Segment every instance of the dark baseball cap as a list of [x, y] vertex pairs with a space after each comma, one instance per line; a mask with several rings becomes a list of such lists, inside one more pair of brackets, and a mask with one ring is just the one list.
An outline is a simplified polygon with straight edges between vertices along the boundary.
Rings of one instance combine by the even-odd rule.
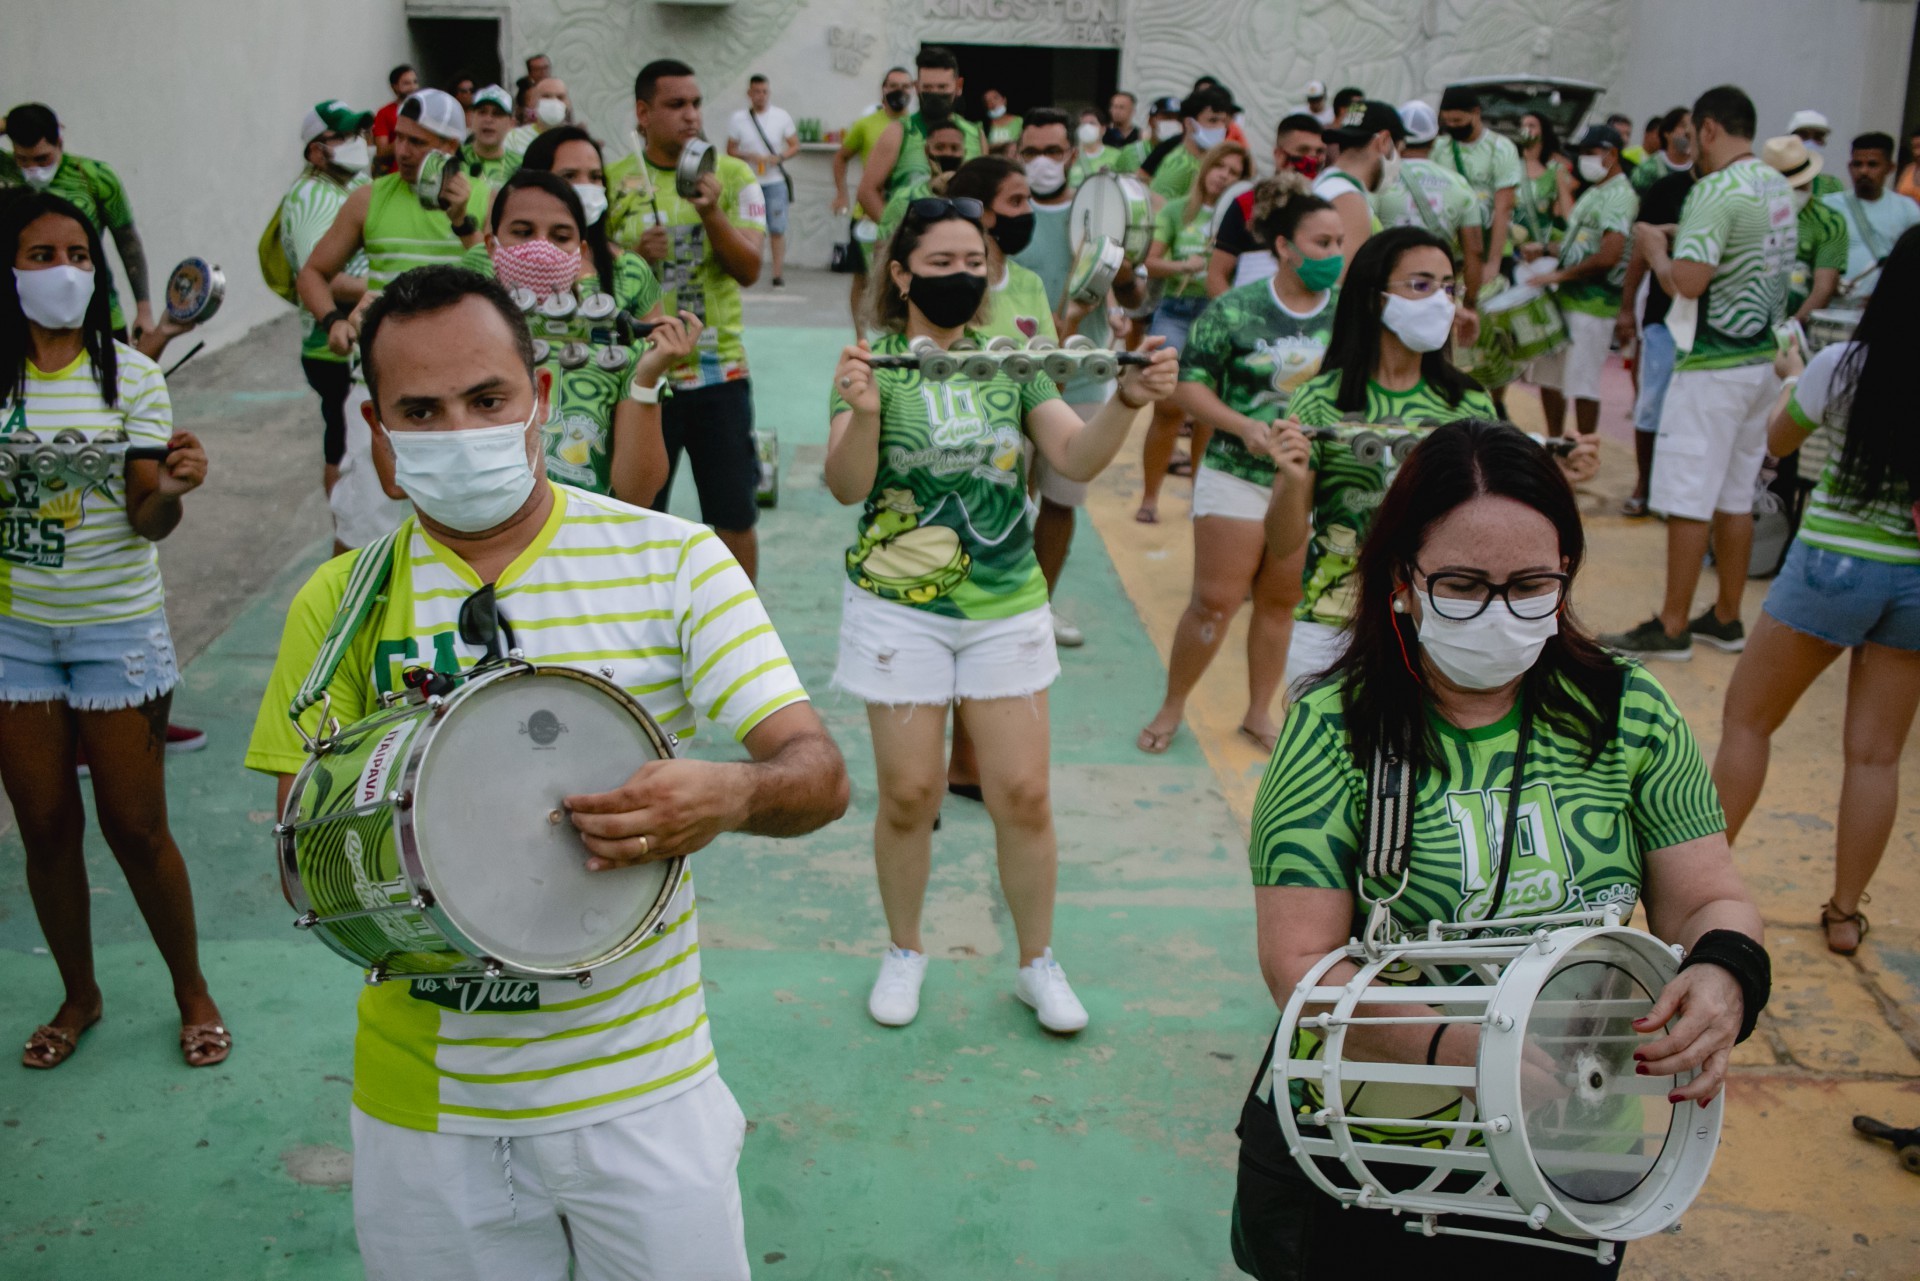
[[1350, 146], [1366, 142], [1383, 130], [1388, 131], [1396, 144], [1403, 142], [1407, 135], [1406, 127], [1398, 111], [1392, 105], [1376, 100], [1361, 99], [1351, 103], [1336, 123], [1325, 131], [1324, 138], [1339, 145]]
[[1170, 95], [1154, 99], [1150, 106], [1150, 115], [1164, 115], [1178, 117], [1181, 113], [1181, 99]]
[[1608, 125], [1591, 125], [1581, 132], [1571, 145], [1574, 151], [1583, 151], [1601, 148], [1607, 148], [1617, 151], [1624, 150], [1624, 143], [1618, 132]]

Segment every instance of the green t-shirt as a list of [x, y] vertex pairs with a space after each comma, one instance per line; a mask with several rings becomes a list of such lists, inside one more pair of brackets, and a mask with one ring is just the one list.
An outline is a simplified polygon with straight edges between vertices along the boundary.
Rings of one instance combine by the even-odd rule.
[[[895, 120], [883, 108], [860, 118], [849, 127], [844, 136], [842, 144], [843, 149], [852, 153], [864, 168], [875, 144], [883, 132]], [[858, 222], [870, 224], [872, 220], [867, 218], [856, 201], [851, 202], [853, 215]]]
[[1822, 269], [1832, 269], [1844, 276], [1850, 248], [1850, 232], [1846, 218], [1820, 200], [1811, 200], [1799, 210], [1796, 221], [1797, 245], [1795, 262], [1790, 273], [1787, 309], [1789, 315], [1798, 311], [1812, 292], [1814, 271]]
[[[950, 617], [980, 619], [1008, 617], [1040, 607], [1047, 599], [1046, 585], [1034, 553], [1026, 508], [1025, 427], [1028, 413], [1059, 393], [1044, 375], [1021, 385], [1002, 375], [989, 382], [925, 380], [916, 369], [882, 370], [874, 373], [882, 407], [876, 478], [857, 525], [858, 539], [844, 555], [848, 576], [855, 585], [883, 599]], [[904, 335], [890, 332], [873, 345], [876, 355], [899, 354], [908, 349]], [[830, 395], [829, 418], [850, 409], [836, 385]]]
[[1567, 223], [1555, 211], [1559, 193], [1559, 176], [1563, 167], [1559, 161], [1553, 161], [1544, 166], [1541, 173], [1526, 180], [1515, 194], [1513, 243], [1537, 242], [1546, 245], [1557, 242]]
[[1371, 195], [1370, 201], [1376, 221], [1383, 227], [1414, 226], [1423, 228], [1450, 241], [1456, 241], [1461, 227], [1477, 224], [1478, 208], [1472, 188], [1459, 174], [1429, 159], [1409, 158], [1403, 162], [1398, 178]]
[[[116, 172], [104, 162], [63, 151], [61, 161], [46, 191], [75, 205], [104, 239], [113, 231], [131, 227], [134, 219], [126, 189]], [[0, 188], [28, 186], [11, 151], [0, 151]], [[125, 326], [126, 321], [117, 291], [110, 275], [109, 280], [110, 323], [116, 330]]]
[[1662, 151], [1647, 157], [1633, 168], [1630, 173], [1630, 183], [1637, 192], [1643, 193], [1661, 178], [1678, 171], [1678, 167], [1673, 164]]
[[1844, 192], [1848, 188], [1835, 175], [1827, 173], [1815, 175], [1810, 184], [1814, 199], [1818, 200], [1828, 195]]
[[1150, 190], [1169, 202], [1184, 201], [1198, 173], [1199, 159], [1185, 143], [1172, 150], [1162, 159], [1150, 185]]
[[992, 287], [989, 320], [978, 330], [982, 338], [1007, 337], [1023, 343], [1038, 335], [1057, 341], [1058, 336], [1045, 283], [1036, 273], [1016, 262], [1009, 261], [1005, 263], [1006, 274], [1001, 283]]
[[1138, 173], [1150, 148], [1149, 142], [1145, 138], [1138, 137], [1117, 148], [1108, 148], [1117, 151], [1118, 157], [1113, 167], [1115, 172], [1126, 174]]
[[1096, 173], [1107, 171], [1126, 172], [1121, 166], [1124, 157], [1121, 149], [1104, 146], [1100, 152], [1090, 155], [1077, 149], [1069, 167], [1068, 185], [1076, 188]]
[[[283, 198], [279, 211], [281, 250], [296, 275], [320, 239], [327, 233], [351, 192], [370, 181], [364, 171], [343, 184], [326, 172], [308, 165]], [[352, 357], [334, 353], [328, 345], [328, 335], [303, 305], [297, 309], [302, 325], [301, 358], [336, 363], [347, 363]], [[353, 254], [344, 268], [344, 274], [365, 279], [369, 268], [364, 250]]]
[[464, 173], [481, 178], [497, 190], [522, 166], [524, 153], [505, 146], [502, 155], [496, 158], [481, 157], [470, 139], [461, 145], [457, 154], [457, 163]]
[[[900, 150], [887, 180], [886, 189], [889, 196], [913, 182], [927, 180], [934, 171], [925, 154], [925, 142], [929, 129], [925, 117], [918, 111], [901, 120], [902, 132]], [[951, 118], [961, 131], [963, 136], [963, 159], [972, 159], [984, 154], [981, 130], [972, 122], [957, 116]]]
[[[396, 276], [415, 267], [458, 260], [466, 253], [444, 210], [423, 208], [410, 184], [397, 172], [373, 181], [361, 238], [368, 263], [368, 289], [383, 290]], [[478, 223], [487, 213], [492, 189], [482, 179], [469, 179], [470, 195], [464, 210]]]
[[[1626, 174], [1621, 174], [1584, 192], [1572, 210], [1558, 255], [1562, 271], [1577, 266], [1599, 251], [1607, 234], [1629, 235], [1639, 207], [1639, 194]], [[1557, 287], [1557, 298], [1562, 308], [1612, 319], [1620, 309], [1628, 255], [1624, 248], [1619, 259], [1602, 278], [1570, 282]]]
[[[1202, 384], [1217, 395], [1229, 410], [1269, 424], [1291, 410], [1298, 391], [1317, 373], [1331, 336], [1338, 289], [1329, 289], [1317, 309], [1301, 316], [1281, 306], [1270, 278], [1234, 288], [1216, 298], [1191, 325], [1186, 349], [1181, 353], [1180, 381]], [[1251, 452], [1237, 434], [1215, 429], [1201, 463], [1260, 486], [1272, 486], [1275, 468], [1270, 459]]]
[[[644, 175], [637, 159], [630, 154], [607, 168], [606, 177], [611, 199], [605, 225], [612, 243], [635, 253], [647, 228], [660, 224], [668, 229], [671, 247], [658, 269], [662, 304], [671, 315], [686, 310], [701, 318], [704, 326], [695, 351], [673, 366], [667, 378], [675, 388], [692, 389], [747, 377], [741, 286], [726, 270], [708, 242], [698, 211], [676, 191], [674, 171], [646, 162]], [[750, 165], [734, 157], [720, 156], [715, 171], [721, 185], [720, 212], [739, 231], [766, 231], [764, 197]]]
[[[1343, 625], [1352, 613], [1353, 574], [1360, 545], [1391, 477], [1387, 463], [1361, 463], [1343, 442], [1316, 440], [1311, 445], [1310, 465], [1315, 474], [1310, 534], [1303, 576], [1303, 597], [1295, 618], [1337, 626]], [[1449, 404], [1442, 394], [1423, 380], [1405, 392], [1393, 392], [1369, 381], [1363, 421], [1378, 424], [1395, 418], [1408, 427], [1432, 426], [1468, 418], [1499, 419], [1491, 398], [1478, 389], [1465, 392], [1458, 404]], [[1309, 380], [1293, 397], [1289, 415], [1308, 428], [1339, 425], [1344, 414], [1336, 406], [1342, 371], [1330, 370]]]
[[[1186, 200], [1166, 203], [1155, 217], [1152, 240], [1167, 247], [1164, 256], [1170, 260], [1181, 261], [1197, 256], [1205, 258], [1211, 246], [1210, 226], [1213, 213], [1213, 206], [1202, 206], [1191, 219], [1185, 219]], [[1202, 272], [1164, 278], [1163, 297], [1204, 299], [1207, 295], [1206, 275]]]
[[1682, 209], [1672, 259], [1708, 264], [1715, 270], [1705, 294], [1699, 299], [1697, 331], [1692, 348], [1681, 353], [1676, 371], [1728, 368], [1771, 362], [1776, 349], [1773, 328], [1785, 320], [1787, 295], [1798, 240], [1790, 187], [1778, 172], [1749, 155], [1697, 180]]
[[985, 122], [987, 146], [995, 149], [1016, 145], [1020, 137], [1023, 127], [1023, 118], [1009, 113]]
[[[1464, 177], [1474, 192], [1483, 229], [1490, 229], [1493, 221], [1493, 198], [1499, 190], [1520, 188], [1527, 180], [1524, 164], [1514, 143], [1490, 127], [1483, 129], [1481, 137], [1474, 142], [1460, 143], [1449, 137], [1436, 142], [1432, 155], [1434, 160]], [[1516, 190], [1516, 204], [1520, 203], [1522, 194]]]

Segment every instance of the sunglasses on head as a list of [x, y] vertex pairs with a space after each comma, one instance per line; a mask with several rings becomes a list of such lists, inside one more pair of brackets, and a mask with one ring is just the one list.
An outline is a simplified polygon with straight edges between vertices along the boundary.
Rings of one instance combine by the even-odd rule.
[[924, 197], [911, 201], [907, 208], [907, 216], [916, 222], [923, 225], [955, 218], [963, 219], [976, 224], [980, 224], [985, 208], [980, 200], [969, 197]]
[[488, 584], [472, 594], [463, 601], [458, 613], [457, 628], [460, 639], [465, 643], [485, 650], [489, 660], [504, 658], [506, 651], [518, 647], [509, 621], [499, 611], [494, 584]]

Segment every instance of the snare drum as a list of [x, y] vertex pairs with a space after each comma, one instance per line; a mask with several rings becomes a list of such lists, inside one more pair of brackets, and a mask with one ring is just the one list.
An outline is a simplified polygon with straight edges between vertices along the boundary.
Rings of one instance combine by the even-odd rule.
[[1117, 241], [1101, 236], [1084, 242], [1076, 251], [1068, 283], [1068, 295], [1074, 300], [1090, 306], [1101, 305], [1123, 266], [1125, 251]]
[[1492, 330], [1505, 345], [1508, 357], [1517, 366], [1556, 352], [1569, 345], [1570, 338], [1558, 305], [1549, 293], [1534, 286], [1522, 285], [1502, 292], [1484, 305], [1481, 311], [1483, 330]]
[[675, 187], [679, 197], [690, 201], [698, 196], [700, 179], [715, 171], [719, 154], [706, 140], [692, 139], [685, 144], [676, 167], [675, 178]]
[[[1675, 951], [1647, 933], [1621, 926], [1616, 908], [1608, 913], [1499, 921], [1498, 928], [1535, 929], [1530, 934], [1462, 939], [1459, 933], [1488, 923], [1434, 924], [1426, 937], [1369, 947], [1357, 942], [1328, 955], [1294, 988], [1281, 1021], [1273, 1069], [1273, 1098], [1290, 1151], [1312, 1183], [1346, 1204], [1391, 1210], [1414, 1232], [1474, 1232], [1440, 1224], [1441, 1216], [1467, 1216], [1594, 1242], [1583, 1248], [1519, 1233], [1514, 1241], [1612, 1258], [1613, 1243], [1645, 1237], [1675, 1224], [1704, 1185], [1722, 1124], [1724, 1091], [1709, 1104], [1667, 1102], [1667, 1096], [1693, 1076], [1636, 1076], [1634, 1050], [1664, 1035], [1633, 1028], [1679, 971]], [[1434, 1018], [1374, 1016], [1368, 1009], [1403, 1003], [1437, 1006], [1444, 1021], [1478, 1028], [1478, 1059], [1471, 1067], [1357, 1060], [1346, 1055], [1347, 1030], [1373, 1022], [1435, 1024]], [[1328, 971], [1348, 961], [1358, 968], [1345, 982], [1327, 983]]]
[[586, 848], [563, 808], [564, 796], [618, 787], [644, 762], [673, 756], [673, 741], [623, 688], [574, 668], [511, 662], [471, 675], [446, 696], [388, 696], [384, 708], [323, 740], [296, 779], [276, 837], [282, 885], [301, 916], [295, 921], [378, 982], [387, 977], [468, 974], [590, 981], [591, 971], [617, 961], [641, 946], [681, 883], [682, 858], [588, 873]]
[[1859, 310], [1835, 308], [1816, 310], [1810, 316], [1806, 331], [1810, 355], [1830, 345], [1851, 340], [1862, 314]]
[[431, 151], [424, 156], [413, 188], [420, 206], [428, 210], [440, 210], [440, 197], [447, 178], [458, 170], [454, 157], [441, 151]]
[[1074, 198], [1069, 215], [1069, 245], [1077, 255], [1087, 244], [1104, 238], [1119, 243], [1127, 262], [1143, 263], [1151, 244], [1153, 213], [1148, 186], [1131, 176], [1101, 170], [1082, 184]]
[[201, 257], [189, 257], [179, 262], [169, 278], [165, 294], [165, 308], [168, 318], [179, 324], [198, 324], [210, 319], [216, 314], [224, 298], [225, 279], [220, 267]]

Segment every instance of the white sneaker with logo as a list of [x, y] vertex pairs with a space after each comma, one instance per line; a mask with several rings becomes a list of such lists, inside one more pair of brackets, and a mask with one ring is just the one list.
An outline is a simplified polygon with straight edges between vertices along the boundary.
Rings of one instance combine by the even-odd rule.
[[1040, 1024], [1048, 1031], [1064, 1034], [1078, 1032], [1087, 1026], [1089, 1018], [1086, 1010], [1074, 993], [1062, 969], [1048, 947], [1041, 956], [1018, 971], [1015, 991], [1018, 998], [1035, 1010]]
[[1084, 633], [1072, 622], [1055, 613], [1052, 617], [1052, 628], [1057, 647], [1068, 648], [1082, 647], [1085, 643]]
[[925, 954], [890, 946], [882, 959], [880, 970], [870, 994], [869, 1011], [874, 1021], [887, 1026], [904, 1026], [914, 1021], [919, 1009], [920, 990], [929, 960]]

